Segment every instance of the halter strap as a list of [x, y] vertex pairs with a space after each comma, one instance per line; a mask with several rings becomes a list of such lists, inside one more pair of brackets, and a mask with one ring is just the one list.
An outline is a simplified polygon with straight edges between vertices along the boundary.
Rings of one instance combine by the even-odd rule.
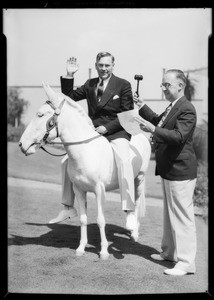
[[51, 107], [54, 111], [53, 117], [52, 115], [47, 121], [46, 124], [46, 132], [43, 138], [43, 140], [45, 143], [47, 139], [51, 130], [55, 127], [56, 127], [57, 134], [57, 138], [59, 136], [58, 127], [58, 123], [57, 119], [61, 112], [62, 107], [65, 101], [65, 99], [60, 103], [59, 107], [55, 107], [55, 106], [52, 101], [48, 100], [46, 102], [47, 104], [51, 106]]

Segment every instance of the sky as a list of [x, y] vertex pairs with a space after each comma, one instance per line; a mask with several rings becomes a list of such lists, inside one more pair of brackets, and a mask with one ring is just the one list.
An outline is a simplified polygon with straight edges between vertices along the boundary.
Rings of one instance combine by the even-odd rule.
[[101, 51], [107, 51], [113, 54], [115, 58], [114, 75], [129, 80], [134, 90], [138, 83], [133, 79], [136, 74], [143, 75], [143, 80], [140, 84], [140, 92], [146, 98], [159, 98], [161, 93], [160, 85], [162, 77], [163, 69], [176, 68], [184, 71], [208, 66], [208, 38], [211, 33], [211, 8], [159, 9], [132, 9], [95, 9], [3, 9], [3, 31], [7, 40], [7, 85], [41, 85], [43, 81], [53, 85], [60, 85], [60, 76], [66, 74], [66, 60], [70, 57], [75, 56], [79, 64], [79, 69], [75, 76], [75, 85], [81, 85], [88, 79], [90, 67], [92, 71], [91, 76], [96, 78], [97, 74], [94, 66], [97, 53]]

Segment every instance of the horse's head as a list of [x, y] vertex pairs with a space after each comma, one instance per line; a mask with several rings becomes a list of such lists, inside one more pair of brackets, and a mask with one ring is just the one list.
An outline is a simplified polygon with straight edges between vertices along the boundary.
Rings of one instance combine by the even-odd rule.
[[20, 140], [19, 145], [22, 151], [25, 155], [29, 155], [35, 153], [37, 149], [44, 145], [47, 142], [49, 142], [57, 137], [63, 138], [63, 131], [64, 133], [64, 140], [69, 138], [69, 142], [80, 140], [84, 140], [96, 135], [94, 128], [92, 121], [81, 106], [73, 100], [62, 93], [57, 93], [48, 85], [43, 83], [43, 87], [48, 97], [48, 99], [40, 108], [33, 119], [29, 124], [25, 130]]
[[40, 108], [33, 119], [29, 124], [22, 135], [20, 140], [19, 145], [22, 151], [25, 155], [29, 155], [35, 153], [38, 148], [39, 148], [47, 142], [52, 140], [58, 137], [58, 116], [60, 115], [63, 104], [64, 104], [63, 95], [54, 92], [49, 85], [43, 83], [43, 87], [48, 97], [48, 99]]

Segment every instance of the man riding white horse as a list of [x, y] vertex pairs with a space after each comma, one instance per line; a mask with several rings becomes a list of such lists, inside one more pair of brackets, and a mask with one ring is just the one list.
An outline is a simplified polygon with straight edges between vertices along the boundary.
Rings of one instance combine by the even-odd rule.
[[[77, 257], [83, 255], [88, 242], [87, 231], [87, 193], [90, 192], [95, 195], [97, 207], [97, 223], [100, 232], [101, 248], [99, 255], [100, 259], [108, 259], [109, 255], [108, 248], [108, 241], [106, 237], [105, 226], [105, 215], [103, 209], [103, 205], [106, 199], [106, 192], [114, 190], [119, 188], [118, 171], [114, 155], [114, 151], [107, 139], [96, 131], [91, 119], [80, 104], [62, 93], [57, 93], [48, 85], [43, 83], [43, 87], [47, 95], [48, 99], [38, 110], [34, 117], [28, 125], [21, 137], [19, 144], [21, 151], [27, 156], [35, 154], [37, 150], [42, 149], [50, 153], [42, 147], [47, 144], [62, 144], [66, 151], [68, 157], [63, 164], [64, 168], [64, 183], [63, 191], [68, 193], [62, 197], [72, 196], [72, 200], [74, 203], [74, 193], [79, 205], [80, 233], [80, 242], [76, 252]], [[133, 135], [130, 141], [130, 159], [134, 175], [135, 198], [134, 217], [136, 225], [130, 231], [130, 239], [134, 241], [138, 240], [140, 223], [138, 219], [144, 216], [146, 208], [145, 203], [145, 176], [150, 159], [151, 151], [151, 147], [147, 138], [144, 134], [140, 133], [136, 135]], [[58, 137], [62, 142], [53, 142]], [[68, 210], [75, 212], [74, 208]]]
[[[122, 210], [127, 211], [126, 228], [131, 231], [138, 225], [134, 214], [135, 206], [135, 197], [133, 168], [130, 161], [129, 148], [129, 142], [132, 136], [123, 129], [118, 120], [117, 113], [130, 110], [134, 108], [132, 92], [130, 83], [124, 79], [117, 77], [113, 74], [114, 64], [114, 58], [109, 52], [102, 52], [97, 54], [95, 66], [99, 77], [87, 80], [85, 84], [73, 91], [74, 78], [73, 75], [78, 69], [77, 59], [73, 57], [67, 60], [67, 76], [61, 76], [61, 88], [63, 93], [76, 101], [87, 99], [89, 117], [91, 118], [97, 132], [107, 138], [111, 144], [113, 149], [118, 170], [118, 176], [120, 191], [122, 206]], [[52, 224], [61, 222], [69, 218], [76, 216], [76, 211], [74, 207], [74, 202], [75, 196], [72, 184], [67, 175], [67, 156], [62, 161], [62, 203], [64, 207], [56, 218], [48, 222]]]

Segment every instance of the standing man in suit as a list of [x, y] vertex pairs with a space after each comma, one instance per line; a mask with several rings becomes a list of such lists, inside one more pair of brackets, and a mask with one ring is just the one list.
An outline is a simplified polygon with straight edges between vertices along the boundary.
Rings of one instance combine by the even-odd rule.
[[[122, 209], [127, 212], [126, 228], [132, 230], [137, 226], [134, 212], [135, 206], [134, 176], [129, 154], [129, 143], [131, 136], [123, 129], [118, 120], [117, 113], [130, 110], [134, 108], [133, 97], [130, 83], [124, 79], [117, 77], [113, 74], [114, 64], [114, 58], [109, 52], [102, 52], [97, 54], [95, 66], [98, 74], [97, 78], [87, 80], [85, 84], [75, 90], [73, 89], [74, 81], [74, 74], [78, 69], [77, 59], [73, 57], [67, 60], [67, 75], [61, 78], [61, 88], [63, 93], [71, 98], [75, 101], [86, 99], [88, 106], [88, 113], [94, 125], [97, 132], [107, 138], [111, 144], [114, 151], [116, 162], [118, 169], [118, 175], [120, 190], [122, 205]], [[62, 203], [64, 207], [57, 217], [48, 223], [58, 223], [70, 217], [74, 217], [76, 213], [73, 207], [75, 198], [72, 185], [66, 172], [67, 164], [67, 159], [62, 161], [63, 191]]]
[[139, 116], [138, 120], [142, 130], [152, 133], [155, 151], [156, 163], [156, 175], [161, 175], [164, 199], [163, 216], [163, 234], [161, 247], [163, 251], [159, 254], [153, 254], [151, 257], [156, 260], [167, 260], [176, 262], [174, 268], [165, 270], [164, 273], [170, 275], [184, 275], [188, 273], [195, 273], [196, 239], [196, 232], [193, 203], [193, 194], [196, 183], [197, 171], [197, 161], [192, 142], [193, 140], [193, 133], [196, 126], [196, 112], [194, 106], [188, 101], [184, 95], [186, 80], [184, 73], [181, 70], [171, 69], [164, 74], [161, 86], [166, 99], [171, 103], [165, 112], [159, 116], [152, 111], [142, 100], [134, 95], [134, 100], [139, 107]]

